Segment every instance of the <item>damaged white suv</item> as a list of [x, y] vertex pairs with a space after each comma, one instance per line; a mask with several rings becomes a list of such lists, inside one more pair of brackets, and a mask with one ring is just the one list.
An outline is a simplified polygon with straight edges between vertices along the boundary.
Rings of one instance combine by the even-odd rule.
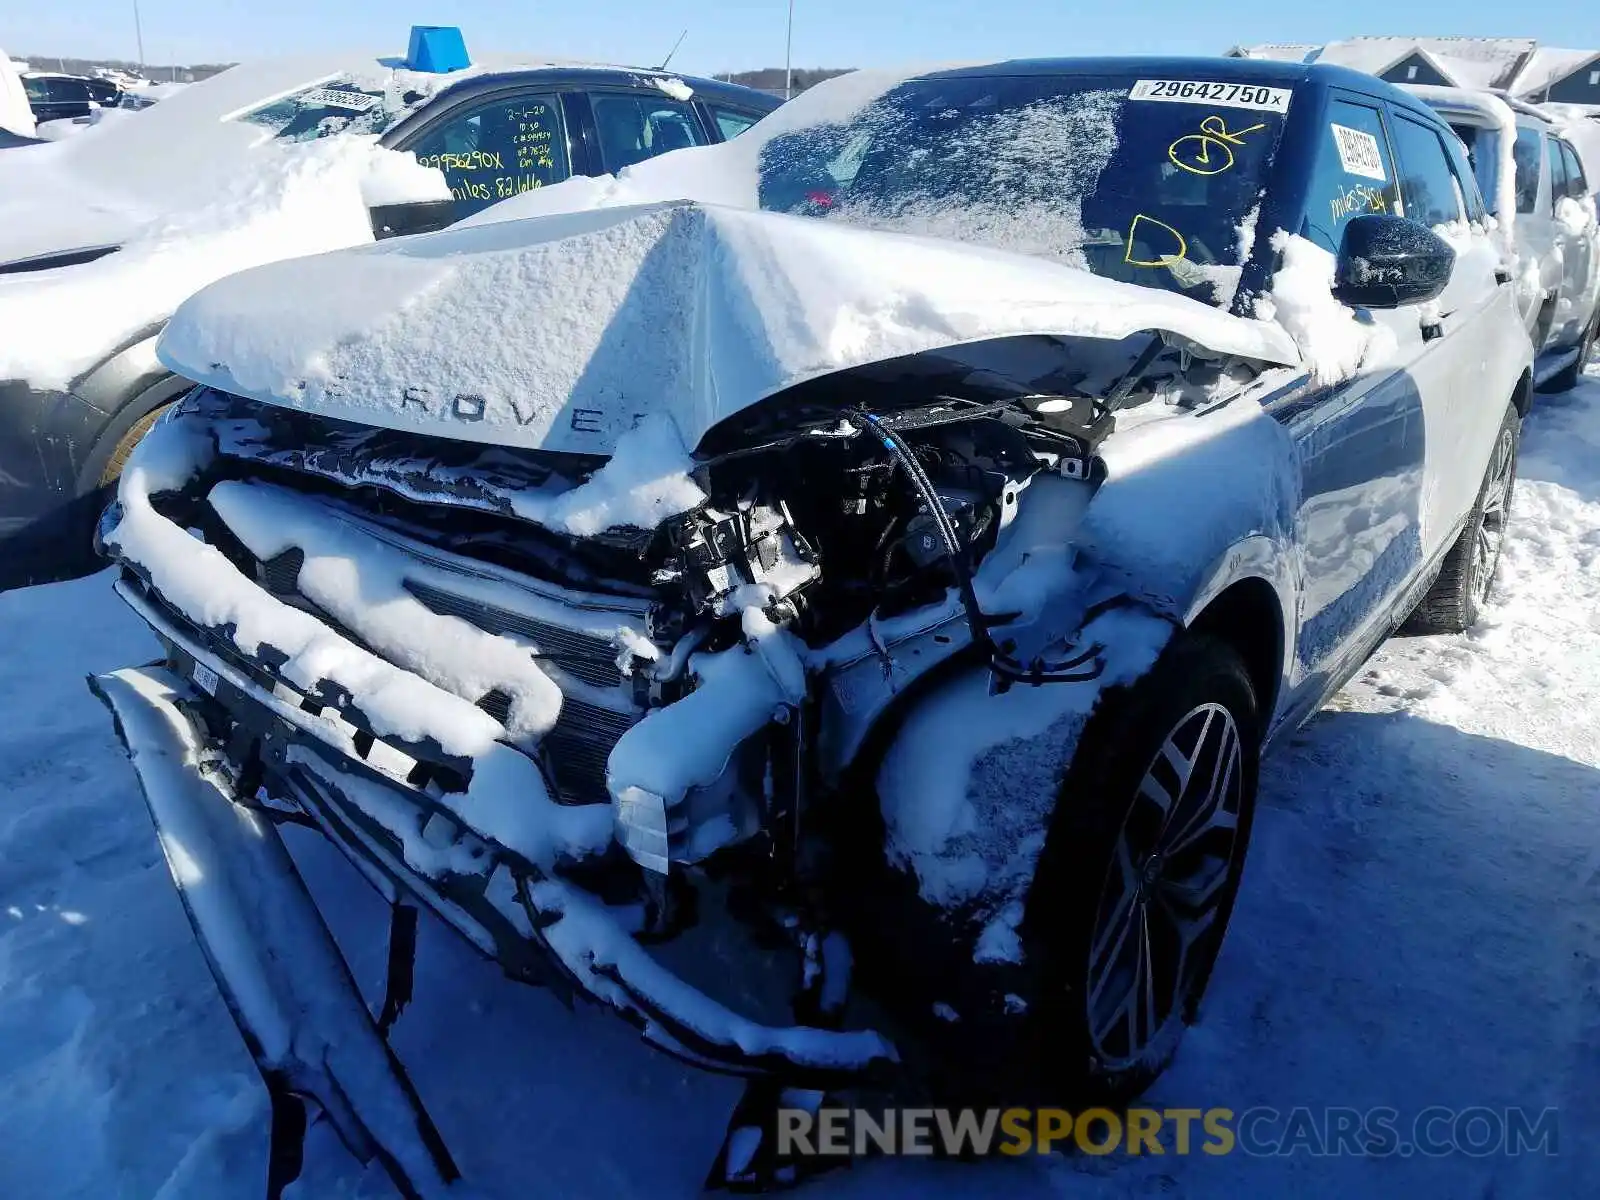
[[[746, 1186], [793, 1179], [770, 1139], [773, 1109], [906, 1074], [996, 1087], [977, 1064], [1021, 1062], [1056, 1101], [1130, 1096], [1163, 1069], [1204, 990], [1240, 882], [1262, 750], [1308, 717], [1399, 624], [1464, 629], [1489, 593], [1507, 516], [1532, 354], [1459, 143], [1423, 104], [1370, 77], [1330, 67], [1228, 60], [1024, 61], [903, 78], [861, 72], [815, 88], [733, 141], [532, 193], [449, 231], [275, 264], [220, 281], [184, 304], [161, 339], [162, 361], [201, 386], [141, 446], [99, 531], [123, 596], [164, 640], [167, 661], [94, 680], [118, 719], [190, 916], [276, 1099], [307, 1097], [417, 1195], [444, 1189], [456, 1169], [382, 1037], [410, 993], [409, 950], [420, 903], [519, 979], [603, 1001], [682, 1059], [753, 1080], [713, 1178]], [[287, 821], [319, 828], [394, 905], [388, 999], [370, 1017], [274, 829]], [[798, 955], [797, 991], [762, 972], [774, 956], [731, 952], [730, 928]]]

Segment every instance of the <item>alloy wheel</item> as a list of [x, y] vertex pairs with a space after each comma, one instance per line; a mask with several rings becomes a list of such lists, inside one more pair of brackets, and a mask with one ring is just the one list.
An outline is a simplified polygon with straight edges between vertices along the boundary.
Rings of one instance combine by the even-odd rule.
[[1146, 771], [1113, 850], [1090, 940], [1086, 1001], [1091, 1042], [1103, 1066], [1113, 1069], [1136, 1064], [1180, 1021], [1219, 944], [1222, 907], [1237, 866], [1244, 773], [1239, 729], [1232, 714], [1221, 704], [1204, 703], [1177, 721]]
[[1489, 479], [1482, 506], [1482, 518], [1477, 529], [1472, 555], [1470, 583], [1473, 598], [1480, 605], [1486, 601], [1496, 573], [1507, 524], [1514, 478], [1514, 434], [1512, 428], [1503, 428], [1496, 443]]

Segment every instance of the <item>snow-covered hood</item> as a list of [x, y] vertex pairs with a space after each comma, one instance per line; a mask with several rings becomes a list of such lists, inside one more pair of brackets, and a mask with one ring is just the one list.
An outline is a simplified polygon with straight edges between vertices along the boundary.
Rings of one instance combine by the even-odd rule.
[[977, 246], [754, 210], [680, 201], [596, 209], [457, 229], [259, 267], [210, 285], [179, 308], [157, 347], [162, 361], [178, 374], [253, 398], [373, 425], [493, 444], [609, 455], [619, 436], [646, 415], [669, 415], [687, 448], [723, 419], [797, 383], [851, 367], [957, 344], [1013, 335], [1056, 335], [1119, 339], [1142, 330], [1162, 330], [1214, 353], [1288, 365], [1299, 361], [1293, 342], [1279, 326], [1234, 316], [1185, 297], [1104, 279], [1055, 262]]

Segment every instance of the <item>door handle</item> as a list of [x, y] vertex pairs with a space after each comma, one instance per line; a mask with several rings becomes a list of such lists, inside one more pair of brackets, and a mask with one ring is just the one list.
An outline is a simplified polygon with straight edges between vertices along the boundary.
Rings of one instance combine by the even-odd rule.
[[1511, 283], [1513, 279], [1512, 272], [1506, 267], [1502, 265], [1496, 267], [1494, 275], [1497, 285], [1503, 285]]
[[1420, 318], [1420, 325], [1421, 334], [1424, 342], [1432, 341], [1444, 336], [1446, 329], [1446, 322], [1455, 314], [1451, 313], [1436, 313]]

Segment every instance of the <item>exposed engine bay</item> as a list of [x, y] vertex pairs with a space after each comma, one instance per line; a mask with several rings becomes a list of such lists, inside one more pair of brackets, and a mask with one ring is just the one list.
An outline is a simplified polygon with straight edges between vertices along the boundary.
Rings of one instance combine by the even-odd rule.
[[[508, 683], [473, 694], [433, 668], [434, 678], [506, 726], [502, 738], [536, 759], [559, 805], [613, 804], [619, 843], [646, 872], [653, 932], [672, 933], [684, 909], [667, 901], [659, 878], [751, 840], [785, 849], [778, 876], [794, 871], [813, 792], [835, 784], [874, 719], [906, 681], [894, 682], [843, 736], [826, 727], [845, 690], [811, 688], [806, 675], [891, 675], [892, 640], [875, 631], [906, 621], [912, 637], [940, 629], [922, 670], [958, 653], [988, 664], [996, 688], [1094, 679], [1098, 646], [1077, 644], [1073, 627], [1022, 647], [1010, 632], [1020, 613], [983, 610], [974, 586], [980, 567], [1017, 521], [1029, 489], [1093, 491], [1103, 473], [1095, 452], [1124, 408], [1158, 399], [1184, 408], [1250, 380], [1254, 364], [1200, 358], [1168, 337], [1146, 335], [1116, 344], [1073, 341], [1024, 348], [1051, 365], [1049, 391], [1034, 390], [985, 365], [986, 347], [926, 355], [818, 380], [724, 422], [699, 446], [690, 475], [705, 499], [650, 529], [612, 527], [582, 538], [518, 518], [518, 497], [579, 489], [605, 465], [561, 455], [491, 449], [348, 424], [198, 388], [177, 417], [216, 443], [213, 467], [157, 503], [176, 524], [194, 530], [264, 589], [401, 667], [419, 667], [365, 626], [366, 616], [304, 586], [306, 561], [335, 555], [320, 531], [330, 513], [361, 536], [406, 549], [395, 580], [423, 609], [510, 641], [561, 689], [559, 716], [524, 728], [517, 721], [522, 694]], [[589, 630], [453, 592], [449, 576], [405, 567], [435, 551], [487, 564], [587, 597], [575, 609], [615, 608]], [[307, 526], [299, 544], [251, 534], [227, 514], [247, 510], [240, 481], [277, 505], [313, 499], [326, 508], [267, 523]], [[703, 742], [703, 767], [664, 772], [631, 767], [674, 718], [686, 724], [674, 735]], [[761, 658], [770, 688], [731, 685], [720, 697], [705, 664], [751, 657]], [[416, 773], [438, 792], [461, 787], [471, 767], [446, 762]], [[714, 701], [720, 718], [709, 726], [691, 712]], [[1065, 545], [1071, 529], [1054, 529], [1047, 537]], [[842, 651], [865, 635], [866, 654]]]

